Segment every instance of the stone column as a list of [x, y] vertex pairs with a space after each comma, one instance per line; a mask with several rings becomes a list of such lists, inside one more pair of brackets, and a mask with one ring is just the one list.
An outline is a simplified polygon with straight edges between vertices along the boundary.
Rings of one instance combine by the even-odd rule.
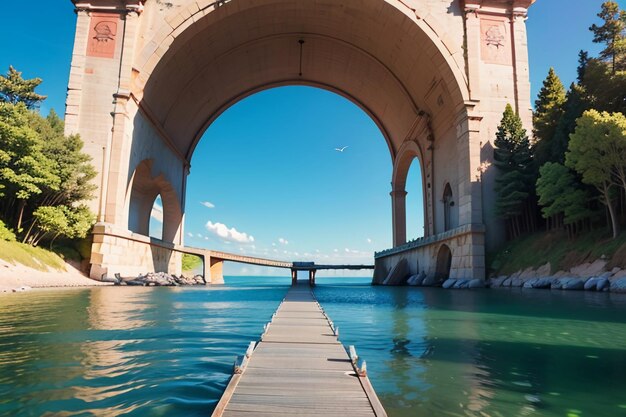
[[224, 284], [223, 271], [223, 260], [209, 256], [205, 256], [205, 269], [208, 259], [209, 269], [209, 280], [205, 275], [205, 281], [209, 282], [212, 284]]
[[406, 198], [407, 192], [404, 190], [395, 190], [390, 193], [392, 202], [393, 242], [394, 247], [400, 246], [406, 243]]
[[297, 284], [297, 270], [295, 269], [291, 269], [292, 286], [298, 285]]
[[480, 19], [477, 12], [480, 8], [480, 0], [465, 0], [465, 21], [466, 39], [468, 74], [470, 96], [473, 101], [479, 99], [481, 90], [480, 81], [480, 50], [481, 46]]
[[529, 72], [528, 51], [526, 25], [525, 22], [527, 18], [527, 8], [523, 7], [514, 7], [512, 12], [511, 25], [513, 57], [516, 106], [516, 110], [521, 119], [524, 126], [530, 135], [532, 131], [532, 109], [530, 105], [531, 101], [531, 88], [529, 78]]

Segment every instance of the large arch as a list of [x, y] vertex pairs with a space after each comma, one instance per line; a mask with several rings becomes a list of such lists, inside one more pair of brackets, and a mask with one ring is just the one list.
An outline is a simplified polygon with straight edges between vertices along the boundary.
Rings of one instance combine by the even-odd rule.
[[[481, 164], [480, 146], [489, 141], [488, 136], [506, 101], [513, 101], [520, 113], [525, 112], [527, 74], [517, 68], [524, 65], [524, 14], [531, 0], [452, 0], [444, 5], [438, 0], [344, 0], [172, 0], [166, 4], [153, 0], [75, 0], [78, 12], [76, 43], [66, 111], [66, 129], [92, 139], [87, 147], [103, 174], [98, 210], [100, 223], [128, 231], [130, 179], [145, 159], [153, 160], [152, 171], [161, 173], [171, 189], [182, 218], [186, 181], [194, 148], [207, 127], [228, 107], [256, 91], [282, 85], [311, 85], [337, 92], [357, 104], [374, 119], [385, 136], [394, 168], [391, 182], [394, 246], [403, 246], [407, 237], [402, 235], [404, 189], [408, 159], [418, 156], [423, 168], [426, 236], [435, 236], [440, 233], [434, 196], [442, 196], [445, 183], [450, 183], [458, 200], [459, 226], [482, 225], [482, 192], [474, 173]], [[513, 71], [515, 81], [502, 88], [481, 88], [480, 76], [484, 65], [500, 65], [494, 71]], [[495, 51], [483, 37], [486, 29], [496, 27], [503, 35]], [[476, 264], [473, 273], [484, 272], [484, 249], [479, 247], [468, 262]], [[105, 20], [110, 27], [106, 43], [94, 35], [96, 25]], [[176, 232], [168, 235], [181, 237], [182, 221]], [[471, 233], [483, 233], [480, 227]]]

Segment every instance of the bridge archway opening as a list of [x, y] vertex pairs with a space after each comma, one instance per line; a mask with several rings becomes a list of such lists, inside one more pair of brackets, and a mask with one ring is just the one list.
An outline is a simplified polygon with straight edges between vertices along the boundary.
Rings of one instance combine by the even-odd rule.
[[408, 241], [424, 236], [424, 213], [423, 172], [421, 163], [417, 155], [411, 162], [407, 174], [405, 189], [407, 193], [406, 200], [407, 211], [406, 218], [406, 236]]
[[[378, 125], [366, 111], [341, 94], [318, 87], [296, 85], [270, 88], [248, 96], [228, 108], [209, 127], [195, 148], [187, 183], [187, 201], [198, 195], [206, 196], [203, 208], [193, 199], [186, 217], [186, 244], [266, 258], [312, 261], [322, 264], [369, 264], [375, 245], [366, 240], [371, 237], [380, 245], [390, 245], [387, 234], [389, 213], [388, 187], [392, 166], [387, 143]], [[227, 274], [266, 274], [267, 268], [225, 262], [224, 267]], [[221, 238], [214, 226], [218, 223], [224, 224], [223, 232], [234, 228], [239, 232], [254, 236], [254, 241], [242, 237], [238, 242], [225, 232]], [[364, 230], [358, 242], [339, 243], [337, 253], [331, 241], [352, 234], [354, 230]], [[322, 271], [326, 274], [353, 276], [353, 271]], [[251, 217], [263, 218], [263, 228], [251, 221]], [[268, 237], [266, 229], [285, 231]], [[279, 235], [292, 242], [277, 242]], [[311, 241], [321, 241], [302, 251]], [[207, 220], [211, 221], [210, 231], [205, 229]], [[337, 199], [338, 194], [349, 198]], [[344, 145], [351, 145], [339, 152]]]
[[452, 253], [450, 249], [446, 244], [442, 244], [438, 251], [436, 263], [436, 278], [438, 282], [442, 282], [446, 280], [450, 277], [450, 273], [452, 260]]
[[163, 206], [162, 199], [160, 194], [158, 194], [153, 203], [150, 216], [148, 236], [159, 240], [163, 240]]

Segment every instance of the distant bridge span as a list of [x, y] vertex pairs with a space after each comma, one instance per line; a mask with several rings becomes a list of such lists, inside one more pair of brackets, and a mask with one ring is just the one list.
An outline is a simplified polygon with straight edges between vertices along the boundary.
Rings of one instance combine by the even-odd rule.
[[249, 256], [234, 254], [226, 252], [189, 247], [180, 247], [179, 251], [185, 253], [196, 255], [203, 258], [204, 266], [204, 276], [207, 281], [214, 284], [223, 283], [223, 262], [225, 261], [241, 263], [253, 265], [290, 269], [292, 274], [292, 283], [296, 284], [298, 271], [309, 271], [309, 281], [311, 285], [315, 285], [315, 275], [318, 270], [353, 270], [374, 269], [374, 265], [364, 265], [342, 264], [333, 265], [325, 264], [317, 264], [313, 262], [292, 262], [275, 260]]

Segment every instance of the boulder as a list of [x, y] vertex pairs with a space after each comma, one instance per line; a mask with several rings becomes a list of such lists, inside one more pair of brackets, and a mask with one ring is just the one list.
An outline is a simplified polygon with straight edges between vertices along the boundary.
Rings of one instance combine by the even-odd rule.
[[468, 282], [468, 288], [472, 289], [479, 288], [484, 288], [486, 284], [484, 280], [477, 278], [473, 279]]
[[524, 288], [534, 288], [534, 284], [538, 281], [538, 278], [533, 278], [524, 282], [523, 287]]
[[604, 272], [607, 261], [602, 259], [599, 259], [592, 263], [585, 263], [570, 269], [570, 273], [577, 276], [582, 277], [599, 276]]
[[600, 277], [597, 282], [596, 285], [596, 291], [605, 291], [609, 289], [610, 287], [610, 282], [608, 278], [604, 278]]
[[626, 278], [620, 278], [612, 281], [610, 285], [610, 290], [611, 292], [620, 293], [626, 293]]
[[409, 269], [407, 260], [403, 257], [391, 270], [385, 279], [382, 284], [385, 285], [402, 285], [406, 284], [409, 273]]
[[555, 278], [552, 282], [550, 286], [551, 289], [561, 289], [562, 287], [562, 281], [567, 279], [569, 278]]
[[542, 278], [537, 278], [535, 282], [532, 284], [532, 288], [539, 289], [547, 289], [551, 288], [551, 285], [554, 280], [553, 278], [549, 277], [546, 277]]
[[470, 280], [468, 279], [457, 279], [455, 283], [453, 287], [453, 288], [458, 289], [468, 288], [468, 285]]
[[511, 286], [512, 278], [509, 277], [504, 280], [501, 285], [503, 287], [509, 287]]
[[621, 270], [621, 269], [615, 272], [614, 272], [611, 278], [613, 280], [626, 277], [626, 270]]
[[504, 282], [507, 278], [507, 276], [498, 276], [500, 277], [491, 278], [489, 281], [489, 283], [491, 287], [498, 287], [502, 286]]
[[411, 276], [407, 282], [407, 284], [414, 286], [418, 286], [422, 285], [423, 282], [426, 277], [426, 275], [424, 271], [420, 271], [420, 273], [415, 275]]
[[584, 290], [591, 291], [592, 291], [596, 290], [596, 286], [598, 279], [597, 277], [590, 277], [584, 284]]
[[442, 284], [441, 283], [437, 278], [435, 274], [430, 274], [432, 275], [427, 275], [424, 279], [422, 285], [425, 286], [439, 286]]
[[457, 281], [456, 279], [447, 279], [447, 280], [443, 282], [442, 287], [445, 289], [449, 289], [453, 287]]
[[545, 277], [550, 275], [551, 271], [551, 266], [550, 262], [547, 262], [547, 263], [541, 266], [537, 269], [536, 274], [539, 277]]
[[524, 280], [518, 277], [515, 277], [511, 279], [511, 287], [520, 287], [523, 285], [524, 281]]
[[570, 279], [563, 280], [561, 289], [566, 290], [583, 290], [584, 288], [585, 280], [581, 278], [568, 278]]

